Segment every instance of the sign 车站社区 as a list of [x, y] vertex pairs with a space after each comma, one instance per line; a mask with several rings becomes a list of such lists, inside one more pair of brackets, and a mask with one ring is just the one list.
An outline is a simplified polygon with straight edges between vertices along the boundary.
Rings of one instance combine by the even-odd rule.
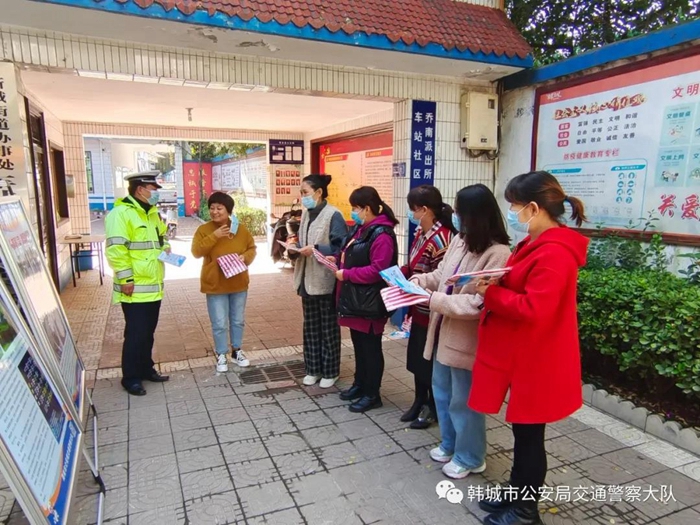
[[304, 140], [287, 140], [269, 139], [269, 164], [281, 164], [300, 165], [304, 163]]
[[659, 231], [677, 234], [700, 235], [700, 74], [697, 54], [636, 70], [634, 74], [624, 73], [567, 88], [541, 94], [539, 98], [539, 115], [537, 125], [536, 168], [549, 171], [559, 179], [566, 193], [583, 199], [591, 227], [600, 224], [610, 227], [634, 228], [652, 212], [660, 219], [656, 226]]
[[[434, 184], [436, 129], [436, 102], [415, 100], [412, 102], [411, 135], [410, 180], [410, 189], [418, 186]], [[409, 223], [409, 251], [414, 235], [416, 226]]]
[[13, 63], [0, 63], [0, 197], [19, 196], [24, 201], [25, 207], [30, 208], [23, 143], [23, 126], [20, 116], [15, 72]]

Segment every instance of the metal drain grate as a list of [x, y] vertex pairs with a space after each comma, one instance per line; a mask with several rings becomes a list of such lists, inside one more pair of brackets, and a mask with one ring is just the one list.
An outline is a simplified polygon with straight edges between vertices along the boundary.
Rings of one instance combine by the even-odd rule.
[[264, 383], [285, 381], [290, 380], [297, 380], [303, 378], [305, 374], [305, 370], [303, 361], [296, 361], [281, 365], [262, 366], [251, 370], [247, 370], [240, 373], [240, 379], [244, 385], [260, 384]]

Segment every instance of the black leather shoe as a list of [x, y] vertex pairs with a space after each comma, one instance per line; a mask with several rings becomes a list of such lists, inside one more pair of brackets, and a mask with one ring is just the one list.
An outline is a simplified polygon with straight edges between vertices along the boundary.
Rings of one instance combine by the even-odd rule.
[[154, 370], [149, 376], [145, 378], [147, 380], [156, 383], [160, 383], [169, 381], [169, 376], [165, 375], [161, 375], [161, 374]]
[[381, 407], [383, 405], [380, 396], [363, 396], [349, 407], [349, 411], [356, 413], [362, 413], [372, 409]]
[[501, 486], [495, 488], [490, 494], [491, 497], [484, 498], [478, 502], [479, 509], [489, 513], [500, 513], [514, 506], [517, 502], [520, 491], [512, 485], [511, 481]]
[[351, 387], [345, 390], [341, 391], [340, 395], [340, 399], [346, 401], [358, 399], [362, 396], [361, 388], [357, 385], [353, 384]]
[[422, 400], [415, 400], [412, 406], [401, 416], [400, 421], [405, 422], [413, 421], [417, 419], [420, 415], [423, 404]]
[[502, 512], [508, 509], [514, 505], [514, 502], [506, 499], [486, 499], [479, 501], [478, 505], [480, 509], [486, 512], [491, 513], [497, 513]]
[[484, 520], [484, 524], [489, 525], [544, 525], [536, 508], [518, 506], [514, 506], [502, 512], [494, 514], [489, 514]]
[[139, 396], [143, 396], [147, 394], [146, 390], [143, 388], [142, 384], [138, 383], [133, 383], [128, 385], [122, 385], [125, 389], [130, 395]]
[[435, 421], [436, 423], [436, 418], [432, 411], [429, 407], [425, 406], [421, 411], [420, 415], [410, 424], [410, 429], [426, 429], [430, 427]]

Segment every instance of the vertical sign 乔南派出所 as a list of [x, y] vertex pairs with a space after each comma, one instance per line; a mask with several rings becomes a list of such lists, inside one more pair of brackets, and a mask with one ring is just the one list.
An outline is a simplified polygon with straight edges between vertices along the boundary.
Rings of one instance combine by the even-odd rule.
[[13, 63], [0, 63], [0, 196], [4, 197], [19, 196], [24, 201], [25, 207], [29, 208], [29, 197], [25, 167], [25, 162], [19, 100], [17, 91], [15, 67]]
[[[412, 102], [411, 123], [410, 175], [410, 189], [423, 185], [434, 185], [435, 152], [436, 148], [435, 134], [436, 124], [436, 102], [415, 100]], [[414, 235], [416, 227], [409, 223], [409, 251]]]
[[304, 161], [304, 140], [285, 140], [269, 139], [269, 164], [280, 164], [303, 165]]

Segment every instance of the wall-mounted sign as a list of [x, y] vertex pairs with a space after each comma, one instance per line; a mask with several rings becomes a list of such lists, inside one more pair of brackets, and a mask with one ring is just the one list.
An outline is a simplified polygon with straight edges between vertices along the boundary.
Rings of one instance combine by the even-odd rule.
[[281, 164], [302, 165], [304, 162], [304, 140], [283, 140], [269, 139], [269, 164]]
[[646, 67], [641, 65], [632, 74], [627, 71], [569, 87], [565, 85], [549, 87], [538, 95], [536, 168], [548, 170], [557, 177], [567, 193], [583, 199], [592, 229], [597, 223], [605, 226], [627, 228], [652, 212], [660, 219], [656, 225], [660, 232], [700, 236], [700, 72], [698, 68], [699, 54]]
[[24, 201], [25, 207], [29, 207], [29, 198], [28, 181], [25, 166], [25, 156], [23, 144], [23, 126], [20, 116], [20, 100], [18, 96], [14, 63], [0, 63], [0, 197], [19, 196]]
[[[436, 131], [437, 126], [436, 113], [436, 102], [414, 100], [412, 104], [410, 166], [410, 189], [423, 185], [433, 185], [435, 169]], [[409, 249], [414, 236], [416, 226], [409, 223]]]
[[397, 163], [393, 163], [392, 166], [392, 177], [397, 178], [404, 178], [406, 175], [406, 163], [404, 162], [399, 162]]

